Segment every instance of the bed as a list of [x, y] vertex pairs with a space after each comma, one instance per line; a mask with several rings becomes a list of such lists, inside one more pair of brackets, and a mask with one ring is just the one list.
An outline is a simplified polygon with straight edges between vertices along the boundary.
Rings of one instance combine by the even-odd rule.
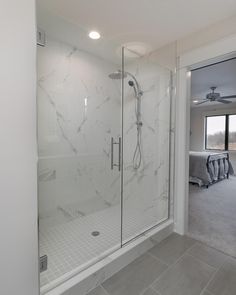
[[200, 152], [190, 151], [189, 156], [189, 182], [198, 184], [200, 186], [204, 186], [208, 187], [208, 186], [217, 182], [221, 180], [229, 178], [229, 175], [234, 175], [234, 171], [231, 163], [229, 159], [229, 153], [227, 152], [216, 153], [208, 152]]

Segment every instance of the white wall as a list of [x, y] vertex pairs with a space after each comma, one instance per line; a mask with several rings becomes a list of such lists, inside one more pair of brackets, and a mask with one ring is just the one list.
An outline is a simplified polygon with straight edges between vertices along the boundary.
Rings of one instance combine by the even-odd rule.
[[35, 59], [36, 53], [34, 0], [2, 0], [0, 6], [0, 21], [1, 35], [0, 58], [0, 137], [1, 141], [0, 168], [0, 232], [1, 238], [0, 247], [1, 259], [0, 286], [2, 295], [38, 295], [37, 254], [37, 190], [36, 173], [37, 169], [36, 146], [36, 103], [35, 86], [36, 70]]
[[177, 49], [178, 55], [181, 55], [197, 48], [200, 48], [209, 44], [211, 44], [217, 41], [225, 38], [231, 35], [232, 35], [236, 34], [236, 16], [232, 17], [216, 23], [205, 28], [204, 29], [187, 36], [184, 38], [177, 41]]
[[[228, 106], [221, 105], [202, 107], [191, 108], [190, 121], [190, 128], [191, 132], [190, 137], [190, 150], [196, 151], [200, 151], [204, 150], [204, 122], [205, 116], [210, 115], [231, 114], [236, 114], [236, 106], [235, 104], [230, 107]], [[230, 152], [230, 158], [235, 170], [236, 170], [236, 152]]]
[[[0, 188], [1, 204], [0, 225], [1, 241], [0, 245], [1, 261], [1, 274], [0, 278], [1, 294], [37, 295], [37, 231], [36, 222], [37, 218], [36, 171], [36, 132], [35, 124], [36, 120], [35, 105], [35, 24], [34, 1], [30, 0], [1, 0], [0, 18], [1, 32], [0, 77], [1, 81], [0, 88], [0, 131], [1, 145]], [[235, 27], [233, 18], [224, 25], [220, 24], [211, 28], [207, 32], [219, 32], [217, 28], [221, 28], [221, 34], [214, 34], [214, 38], [219, 39], [233, 33]], [[196, 34], [182, 42], [182, 52], [193, 48], [200, 47], [204, 43], [211, 43], [213, 40], [206, 36], [196, 43]]]
[[236, 35], [233, 35], [228, 38], [222, 38], [216, 42], [212, 42], [205, 46], [201, 46], [193, 50], [179, 56], [178, 61], [177, 97], [176, 110], [176, 123], [175, 167], [175, 225], [174, 230], [182, 235], [188, 232], [188, 197], [189, 191], [188, 186], [189, 164], [188, 157], [190, 133], [190, 111], [187, 110], [190, 108], [190, 81], [189, 68], [205, 65], [207, 65], [210, 60], [215, 62], [220, 61], [228, 57], [232, 57], [232, 53], [236, 52]]

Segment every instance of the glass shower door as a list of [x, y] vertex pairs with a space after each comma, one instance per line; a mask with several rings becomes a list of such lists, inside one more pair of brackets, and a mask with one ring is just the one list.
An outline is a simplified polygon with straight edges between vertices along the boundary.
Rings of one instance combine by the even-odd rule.
[[124, 79], [123, 134], [123, 217], [122, 241], [124, 245], [127, 242], [169, 218], [170, 154], [170, 134], [171, 112], [171, 70], [159, 64], [155, 54], [141, 55], [134, 51], [124, 47], [124, 74], [126, 78]]
[[121, 155], [121, 78], [115, 81], [109, 75], [121, 67], [121, 58], [114, 56], [114, 60], [103, 51], [109, 52], [110, 48], [116, 48], [116, 44], [108, 44], [105, 39], [96, 43], [87, 37], [87, 31], [58, 16], [56, 12], [45, 9], [38, 1], [38, 25], [46, 34], [46, 43], [38, 47], [37, 59], [38, 67], [38, 92], [37, 96], [38, 114], [38, 154], [39, 212], [39, 232], [40, 254], [42, 258], [42, 266], [40, 278], [41, 293], [44, 293], [121, 247], [121, 199], [120, 187], [121, 173], [120, 169]]

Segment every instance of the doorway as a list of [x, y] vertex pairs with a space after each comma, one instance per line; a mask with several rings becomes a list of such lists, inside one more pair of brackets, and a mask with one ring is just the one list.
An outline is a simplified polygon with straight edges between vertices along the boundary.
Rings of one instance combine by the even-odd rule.
[[236, 178], [235, 176], [236, 162], [236, 58], [229, 59], [191, 70], [190, 114], [189, 167], [189, 210], [188, 235], [230, 255], [236, 256], [236, 233], [235, 228], [236, 220], [235, 216], [236, 206], [235, 189], [236, 191]]
[[175, 231], [178, 233], [183, 235], [188, 233], [189, 203], [189, 186], [188, 182], [189, 178], [189, 157], [190, 135], [190, 102], [191, 70], [235, 57], [236, 49], [236, 36], [232, 36], [230, 37], [196, 49], [190, 52], [183, 54], [178, 57], [178, 66], [177, 70], [178, 76], [177, 88], [178, 90], [177, 94], [176, 113], [176, 123], [175, 166], [175, 204], [174, 208], [175, 216]]

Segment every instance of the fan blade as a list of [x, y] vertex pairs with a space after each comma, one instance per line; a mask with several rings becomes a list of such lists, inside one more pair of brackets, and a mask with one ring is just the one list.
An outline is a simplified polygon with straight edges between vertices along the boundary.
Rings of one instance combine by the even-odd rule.
[[195, 103], [195, 105], [199, 105], [205, 103], [209, 101], [207, 98], [206, 100], [200, 101], [202, 102]]
[[232, 98], [236, 98], [236, 95], [231, 95], [229, 96], [221, 96], [220, 99], [225, 99]]
[[232, 103], [232, 101], [230, 101], [222, 99], [219, 99], [215, 101], [226, 104]]

